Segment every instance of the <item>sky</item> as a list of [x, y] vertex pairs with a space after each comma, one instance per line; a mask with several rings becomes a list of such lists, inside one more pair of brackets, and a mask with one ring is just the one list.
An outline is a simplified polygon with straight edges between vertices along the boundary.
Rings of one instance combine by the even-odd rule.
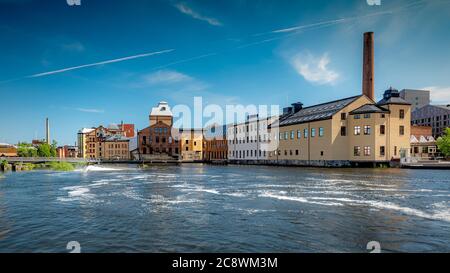
[[149, 1], [139, 0], [80, 0], [81, 5], [68, 5], [67, 0], [0, 0], [0, 117], [0, 142], [15, 143], [45, 137], [45, 117], [50, 119], [52, 137], [61, 145], [75, 143], [78, 129], [121, 122], [134, 123], [138, 129], [147, 128], [149, 112], [160, 101], [167, 101], [172, 106], [181, 104], [193, 106], [195, 96], [202, 96], [204, 104], [279, 105], [283, 107], [300, 100], [306, 106], [361, 94], [362, 62], [362, 41], [364, 32], [373, 31], [375, 36], [375, 87], [377, 99], [390, 86], [399, 89], [427, 89], [432, 91], [432, 102], [438, 104], [450, 104], [450, 0], [381, 0], [381, 5], [368, 5], [367, 0], [313, 1], [261, 0], [200, 0], [196, 1], [156, 0]]

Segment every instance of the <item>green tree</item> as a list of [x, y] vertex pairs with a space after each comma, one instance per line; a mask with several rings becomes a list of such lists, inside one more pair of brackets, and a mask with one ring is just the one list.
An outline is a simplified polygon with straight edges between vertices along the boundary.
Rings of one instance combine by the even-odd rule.
[[18, 152], [17, 152], [19, 157], [37, 157], [37, 152], [36, 148], [33, 147], [32, 144], [26, 143], [19, 143], [18, 146]]
[[41, 144], [40, 144], [37, 149], [37, 153], [39, 157], [51, 157], [52, 155], [51, 150], [51, 146], [49, 144], [45, 143]]
[[53, 142], [52, 142], [50, 151], [51, 157], [57, 157], [57, 143], [54, 139]]
[[446, 128], [445, 132], [443, 136], [438, 138], [437, 141], [437, 145], [441, 153], [445, 155], [446, 157], [450, 157], [450, 128]]

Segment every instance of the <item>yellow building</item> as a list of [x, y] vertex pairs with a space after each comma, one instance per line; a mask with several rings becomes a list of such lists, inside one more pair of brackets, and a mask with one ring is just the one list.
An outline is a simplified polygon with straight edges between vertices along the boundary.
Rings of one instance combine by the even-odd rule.
[[178, 138], [180, 143], [181, 161], [203, 161], [204, 140], [203, 129], [180, 129]]
[[402, 157], [407, 157], [410, 150], [410, 129], [411, 105], [399, 97], [398, 91], [391, 88], [385, 92], [383, 99], [377, 103], [365, 95], [356, 96], [304, 108], [300, 104], [296, 104], [297, 107], [290, 107], [271, 128], [271, 141], [278, 141], [278, 149], [269, 152], [269, 163], [292, 165], [337, 166], [352, 166], [357, 165], [385, 163], [392, 161], [397, 161]]
[[88, 135], [96, 129], [94, 128], [84, 128], [80, 130], [79, 130], [77, 139], [78, 147], [78, 153], [79, 151], [78, 157], [83, 158], [87, 158], [87, 151], [89, 150], [87, 142], [89, 137]]

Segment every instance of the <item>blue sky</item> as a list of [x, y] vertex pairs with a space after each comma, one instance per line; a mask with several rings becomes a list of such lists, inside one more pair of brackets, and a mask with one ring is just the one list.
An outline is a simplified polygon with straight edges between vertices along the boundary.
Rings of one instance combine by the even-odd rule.
[[361, 89], [362, 36], [365, 31], [374, 31], [376, 60], [375, 85], [377, 98], [391, 85], [397, 88], [431, 88], [433, 103], [450, 103], [450, 34], [450, 0], [382, 0], [380, 6], [369, 6], [365, 0], [343, 1], [211, 0], [187, 1], [139, 0], [125, 1], [81, 0], [81, 6], [68, 6], [65, 0], [0, 0], [0, 114], [3, 118], [0, 127], [0, 142], [16, 143], [44, 137], [45, 117], [51, 118], [52, 137], [62, 144], [74, 144], [78, 128], [124, 122], [135, 123], [137, 128], [147, 127], [149, 110], [159, 101], [164, 100], [173, 105], [180, 104], [193, 105], [193, 96], [203, 96], [204, 103], [231, 104], [278, 104], [282, 107], [296, 100], [308, 105], [360, 94]]

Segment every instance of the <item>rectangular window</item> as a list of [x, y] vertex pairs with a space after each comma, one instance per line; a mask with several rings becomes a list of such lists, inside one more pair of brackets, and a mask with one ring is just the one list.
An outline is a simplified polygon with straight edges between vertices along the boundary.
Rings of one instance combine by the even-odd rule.
[[385, 156], [385, 146], [380, 146], [380, 156]]
[[341, 128], [341, 136], [346, 136], [346, 128], [347, 127], [343, 126]]
[[354, 135], [360, 135], [361, 133], [361, 127], [359, 126], [355, 126], [354, 129]]
[[360, 146], [354, 146], [354, 156], [360, 156], [361, 152], [361, 150]]
[[354, 115], [354, 119], [360, 119], [360, 115]]
[[280, 133], [279, 139], [282, 140], [283, 140], [283, 133]]
[[371, 150], [370, 146], [365, 146], [364, 149], [364, 156], [370, 156], [371, 154]]
[[304, 129], [304, 138], [308, 138], [308, 129]]
[[380, 125], [380, 134], [383, 135], [385, 134], [385, 125]]
[[364, 135], [370, 135], [371, 133], [371, 126], [367, 125], [365, 125], [364, 128]]
[[365, 115], [364, 113], [364, 118], [367, 119], [368, 119], [372, 116], [368, 113], [366, 113]]
[[284, 137], [285, 140], [288, 140], [289, 138], [288, 133], [286, 130]]
[[346, 113], [341, 113], [341, 120], [346, 120]]
[[290, 134], [291, 135], [291, 139], [294, 139], [295, 135], [294, 131], [292, 130]]
[[324, 135], [324, 129], [325, 128], [321, 127], [319, 129], [319, 137], [323, 137]]
[[405, 127], [404, 126], [400, 126], [399, 129], [399, 131], [400, 135], [404, 135], [405, 134], [404, 130], [405, 132]]
[[399, 113], [399, 117], [400, 119], [404, 119], [405, 117], [405, 110], [401, 109], [400, 109]]
[[301, 130], [298, 130], [297, 133], [297, 139], [300, 139], [301, 137]]
[[316, 133], [316, 129], [315, 128], [311, 128], [311, 137], [315, 137]]

